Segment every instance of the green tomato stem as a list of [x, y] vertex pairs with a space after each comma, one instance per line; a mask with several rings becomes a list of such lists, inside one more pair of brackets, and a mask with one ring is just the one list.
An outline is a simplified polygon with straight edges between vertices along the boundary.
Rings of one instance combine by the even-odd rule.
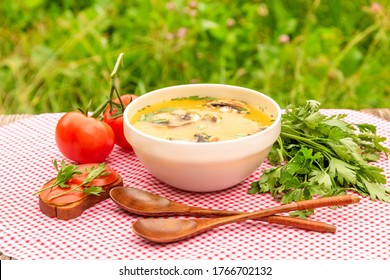
[[110, 75], [111, 79], [111, 84], [110, 93], [107, 99], [92, 113], [91, 117], [96, 118], [101, 118], [102, 113], [106, 110], [107, 106], [111, 107], [110, 108], [110, 113], [112, 113], [113, 108], [113, 104], [114, 93], [115, 93], [119, 100], [122, 111], [122, 113], [125, 107], [123, 103], [117, 88], [116, 83], [116, 78], [119, 66], [122, 60], [124, 54], [120, 53], [117, 59], [113, 70]]
[[124, 105], [120, 97], [120, 95], [116, 85], [116, 78], [118, 69], [121, 62], [124, 54], [122, 53], [120, 53], [117, 59], [116, 63], [112, 72], [110, 76], [111, 78], [111, 84], [110, 99], [109, 103], [110, 107], [110, 112], [112, 112], [112, 107], [113, 109], [112, 102], [113, 96], [114, 92], [115, 92], [119, 100], [122, 110], [123, 112], [124, 108]]
[[114, 98], [114, 93], [115, 93], [119, 100], [120, 105], [122, 109], [122, 113], [125, 108], [125, 106], [123, 103], [122, 98], [120, 98], [120, 95], [118, 89], [116, 85], [116, 77], [120, 63], [121, 63], [123, 57], [123, 53], [120, 53], [117, 59], [113, 70], [110, 75], [111, 79], [111, 85], [110, 94], [106, 100], [92, 113], [91, 117], [94, 118], [101, 118], [101, 116], [108, 106], [110, 106], [110, 114], [112, 111], [114, 106], [112, 105], [112, 101]]
[[117, 71], [119, 67], [119, 65], [122, 59], [124, 54], [122, 53], [120, 53], [117, 59], [116, 63], [112, 72], [110, 76], [111, 78], [115, 78], [115, 77], [117, 73]]
[[101, 104], [92, 114], [91, 117], [96, 118], [98, 118], [105, 110], [107, 106], [110, 102], [110, 98], [109, 98]]

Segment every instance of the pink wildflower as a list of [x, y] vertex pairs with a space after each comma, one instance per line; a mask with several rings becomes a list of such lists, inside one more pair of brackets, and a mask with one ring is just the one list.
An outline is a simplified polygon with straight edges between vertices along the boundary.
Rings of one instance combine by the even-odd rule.
[[285, 34], [283, 34], [279, 36], [279, 43], [284, 44], [286, 44], [290, 42], [290, 38], [289, 35]]

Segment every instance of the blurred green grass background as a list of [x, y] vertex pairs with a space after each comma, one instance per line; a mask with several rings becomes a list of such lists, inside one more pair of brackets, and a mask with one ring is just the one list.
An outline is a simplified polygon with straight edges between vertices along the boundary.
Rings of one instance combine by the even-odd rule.
[[39, 0], [1, 0], [0, 5], [0, 114], [72, 111], [77, 107], [84, 107], [91, 101], [91, 108], [96, 108], [109, 94], [111, 71], [120, 52], [124, 53], [123, 67], [119, 70], [120, 94], [133, 93], [141, 95], [158, 88], [185, 83], [223, 83], [248, 87], [262, 92], [272, 97], [283, 107], [292, 103], [298, 105], [304, 104], [307, 99], [314, 99], [321, 102], [323, 108], [349, 108], [353, 109], [390, 107], [390, 63], [389, 32], [390, 26], [389, 1], [338, 0], [244, 1], [225, 0], [217, 1], [206, 0], [190, 1], [135, 0], [131, 1], [107, 0], [67, 0], [61, 1]]

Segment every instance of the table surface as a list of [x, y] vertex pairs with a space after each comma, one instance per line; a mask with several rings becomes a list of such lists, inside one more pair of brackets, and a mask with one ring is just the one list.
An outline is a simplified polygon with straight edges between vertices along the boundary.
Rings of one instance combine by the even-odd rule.
[[[35, 115], [27, 114], [14, 114], [12, 115], [0, 115], [0, 126], [1, 126], [15, 122], [25, 118], [29, 118]], [[381, 108], [377, 109], [365, 109], [361, 110], [362, 112], [369, 113], [387, 120], [390, 120], [390, 108]], [[0, 252], [0, 260], [11, 260], [15, 258], [13, 258], [5, 255]]]

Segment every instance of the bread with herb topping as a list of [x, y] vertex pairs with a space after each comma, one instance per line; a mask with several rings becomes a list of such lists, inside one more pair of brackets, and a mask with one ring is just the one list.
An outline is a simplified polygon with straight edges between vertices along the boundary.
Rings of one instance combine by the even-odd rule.
[[[45, 184], [39, 192], [39, 205], [40, 209], [46, 216], [56, 218], [62, 220], [69, 220], [79, 217], [87, 209], [108, 198], [110, 190], [114, 187], [123, 185], [122, 177], [110, 167], [104, 164], [84, 164], [79, 166], [71, 165], [63, 165], [59, 171], [58, 176]], [[70, 176], [73, 171], [74, 174]]]

